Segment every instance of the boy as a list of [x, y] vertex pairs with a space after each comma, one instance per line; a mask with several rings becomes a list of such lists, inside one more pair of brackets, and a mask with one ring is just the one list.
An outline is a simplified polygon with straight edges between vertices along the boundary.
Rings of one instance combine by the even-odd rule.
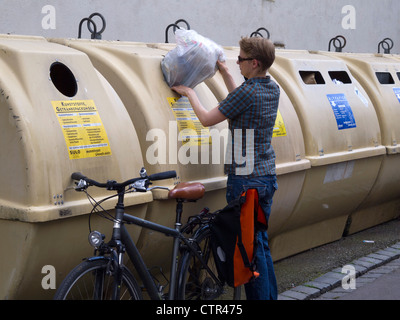
[[[194, 90], [183, 86], [172, 87], [177, 93], [188, 97], [193, 109], [203, 126], [211, 126], [228, 119], [229, 127], [232, 137], [232, 159], [225, 166], [225, 172], [228, 176], [226, 197], [228, 202], [238, 197], [245, 189], [256, 188], [259, 194], [259, 200], [268, 221], [271, 209], [273, 195], [277, 188], [277, 182], [275, 168], [275, 153], [271, 144], [272, 136], [278, 108], [280, 92], [279, 86], [266, 74], [275, 59], [275, 48], [270, 40], [258, 37], [251, 38], [242, 38], [239, 43], [240, 47], [240, 52], [237, 63], [246, 81], [238, 87], [224, 62], [217, 62], [219, 70], [223, 78], [229, 92], [228, 96], [216, 107], [209, 111], [202, 106]], [[253, 281], [245, 285], [247, 300], [277, 300], [277, 284], [268, 242], [267, 231], [259, 232], [256, 256], [257, 270], [261, 275]], [[236, 163], [237, 156], [236, 149], [241, 151], [240, 160], [245, 156], [244, 149], [246, 152], [246, 163]], [[235, 148], [237, 130], [241, 131], [241, 148]], [[248, 141], [252, 142], [251, 146], [245, 146]]]

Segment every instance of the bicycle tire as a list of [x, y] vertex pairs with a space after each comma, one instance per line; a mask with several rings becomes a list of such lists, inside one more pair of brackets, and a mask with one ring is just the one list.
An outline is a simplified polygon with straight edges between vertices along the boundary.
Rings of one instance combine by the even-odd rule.
[[[181, 300], [242, 300], [242, 286], [235, 288], [230, 287], [226, 284], [224, 284], [223, 288], [219, 288], [217, 284], [202, 266], [195, 254], [188, 249], [187, 249], [182, 254], [178, 270], [177, 298]], [[203, 259], [207, 262], [207, 266], [217, 275], [216, 266], [214, 261], [213, 252], [211, 248], [211, 231], [208, 226], [197, 234], [194, 239], [197, 243], [202, 252]]]
[[[84, 261], [75, 267], [65, 278], [60, 285], [54, 297], [54, 300], [94, 300], [97, 296], [99, 300], [105, 300], [109, 299], [112, 291], [111, 287], [113, 283], [113, 276], [106, 274], [108, 264], [108, 260], [104, 259], [99, 259], [97, 260], [88, 260]], [[141, 300], [143, 299], [140, 287], [131, 272], [127, 268], [123, 266], [122, 277], [122, 281], [120, 295], [120, 300]], [[100, 285], [102, 293], [96, 296], [96, 283]], [[101, 282], [95, 281], [95, 277], [101, 278]]]

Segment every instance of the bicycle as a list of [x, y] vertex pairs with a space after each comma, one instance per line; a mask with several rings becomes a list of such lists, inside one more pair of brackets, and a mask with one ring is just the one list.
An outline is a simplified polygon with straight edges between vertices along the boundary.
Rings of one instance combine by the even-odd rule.
[[[143, 300], [142, 289], [130, 270], [124, 264], [124, 254], [127, 253], [148, 295], [151, 300], [192, 300], [211, 300], [225, 297], [226, 293], [233, 290], [231, 299], [240, 299], [241, 292], [240, 288], [230, 289], [218, 278], [210, 243], [211, 235], [209, 224], [215, 215], [205, 208], [198, 214], [190, 217], [186, 225], [182, 227], [181, 222], [184, 202], [195, 201], [203, 197], [205, 189], [201, 183], [180, 183], [171, 190], [165, 187], [156, 186], [149, 187], [152, 181], [176, 178], [176, 171], [169, 171], [155, 174], [148, 176], [143, 167], [139, 177], [120, 183], [113, 180], [101, 183], [89, 178], [78, 172], [72, 174], [71, 178], [77, 181], [75, 189], [81, 192], [85, 192], [94, 207], [91, 213], [99, 213], [104, 217], [113, 221], [112, 236], [110, 242], [105, 242], [105, 236], [97, 231], [91, 231], [89, 226], [89, 242], [94, 248], [94, 256], [87, 258], [73, 269], [61, 283], [54, 297], [55, 300], [76, 299], [110, 299], [114, 300], [121, 299]], [[166, 287], [158, 283], [151, 274], [124, 224], [134, 224], [173, 237], [169, 286], [169, 291], [164, 293]], [[176, 199], [176, 212], [175, 229], [124, 213], [124, 195], [129, 192], [147, 192], [157, 188], [167, 189], [169, 199]], [[94, 186], [116, 192], [117, 193], [98, 202], [93, 199], [87, 191], [89, 186]], [[118, 197], [114, 216], [101, 207], [101, 203], [112, 197]]]

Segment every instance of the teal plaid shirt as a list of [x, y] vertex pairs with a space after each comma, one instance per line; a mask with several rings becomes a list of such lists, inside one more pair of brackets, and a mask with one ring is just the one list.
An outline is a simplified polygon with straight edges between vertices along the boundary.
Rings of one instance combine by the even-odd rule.
[[229, 130], [232, 140], [231, 144], [228, 143], [227, 153], [225, 161], [225, 173], [252, 177], [256, 176], [275, 175], [275, 153], [271, 144], [272, 136], [278, 109], [280, 92], [279, 86], [268, 76], [261, 78], [253, 78], [249, 79], [229, 94], [219, 105], [219, 110], [228, 118]]

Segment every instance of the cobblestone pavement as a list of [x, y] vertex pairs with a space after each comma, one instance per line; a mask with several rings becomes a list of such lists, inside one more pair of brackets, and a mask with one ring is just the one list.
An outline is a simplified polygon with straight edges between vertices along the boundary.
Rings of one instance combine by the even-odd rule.
[[278, 300], [346, 300], [350, 299], [359, 300], [395, 300], [400, 299], [400, 241], [392, 246], [379, 250], [364, 257], [355, 260], [348, 263], [341, 268], [337, 268], [304, 284], [295, 287], [289, 290], [283, 292], [278, 296]]
[[376, 268], [357, 278], [354, 282], [354, 287], [352, 288], [349, 286], [345, 289], [341, 286], [334, 289], [323, 294], [314, 300], [400, 300], [400, 258], [398, 258], [382, 266]]
[[392, 246], [400, 241], [400, 218], [396, 219], [351, 235], [344, 236], [340, 240], [311, 249], [305, 251], [290, 257], [274, 262], [274, 265], [278, 283], [278, 290], [279, 294], [304, 284], [311, 281], [336, 269], [340, 272], [343, 266], [347, 265], [352, 261], [360, 259]]

